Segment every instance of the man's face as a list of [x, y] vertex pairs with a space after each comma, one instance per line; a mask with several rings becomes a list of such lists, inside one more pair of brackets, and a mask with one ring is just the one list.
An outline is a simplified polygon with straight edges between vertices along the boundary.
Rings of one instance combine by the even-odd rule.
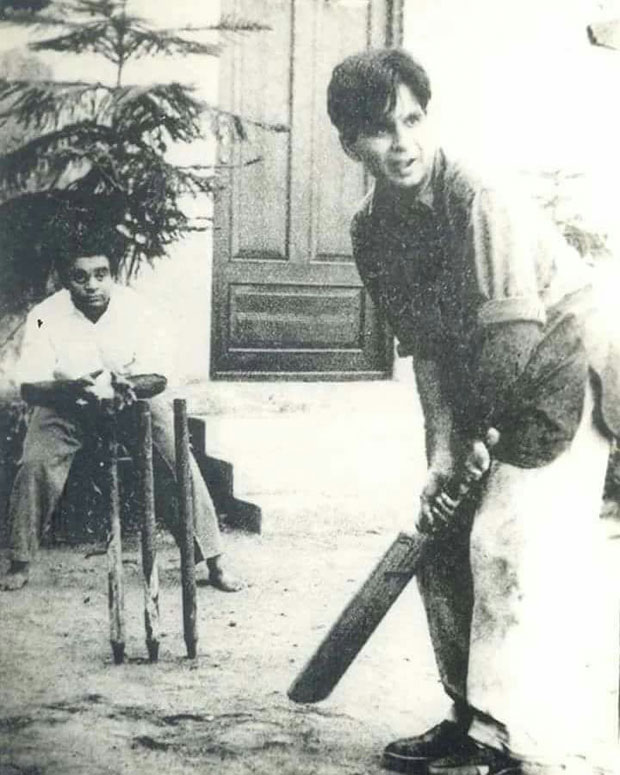
[[397, 88], [397, 94], [394, 109], [378, 122], [376, 126], [364, 133], [359, 135], [355, 141], [345, 146], [350, 155], [362, 162], [369, 173], [379, 182], [396, 189], [414, 189], [420, 187], [430, 177], [435, 147], [428, 123], [426, 113], [408, 86], [401, 84]]
[[88, 256], [75, 259], [69, 266], [66, 281], [74, 304], [82, 310], [95, 314], [103, 312], [107, 307], [110, 297], [113, 281], [110, 269], [109, 259], [105, 256]]

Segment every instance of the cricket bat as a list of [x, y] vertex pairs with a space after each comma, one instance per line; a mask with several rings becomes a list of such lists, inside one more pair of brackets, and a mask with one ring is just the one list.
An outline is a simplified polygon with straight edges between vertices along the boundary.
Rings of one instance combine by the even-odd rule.
[[[428, 542], [433, 540], [432, 535], [412, 534], [401, 532], [384, 554], [370, 575], [350, 601], [288, 690], [288, 697], [298, 703], [315, 703], [327, 698], [395, 601], [416, 573]], [[478, 483], [479, 478], [463, 475], [447, 485], [444, 491], [460, 505]], [[499, 438], [488, 436], [486, 446], [493, 446]]]
[[298, 703], [315, 703], [327, 698], [392, 605], [415, 574], [426, 544], [430, 538], [426, 536], [401, 532], [393, 542], [357, 593], [353, 597], [288, 690], [288, 697]]

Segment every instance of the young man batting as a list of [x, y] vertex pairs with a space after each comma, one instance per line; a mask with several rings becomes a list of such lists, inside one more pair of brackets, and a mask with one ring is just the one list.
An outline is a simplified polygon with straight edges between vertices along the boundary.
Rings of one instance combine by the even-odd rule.
[[[374, 187], [352, 221], [353, 252], [365, 287], [397, 336], [401, 355], [411, 355], [424, 416], [428, 465], [417, 529], [433, 537], [417, 577], [442, 683], [453, 704], [449, 716], [424, 734], [390, 743], [384, 751], [383, 766], [395, 771], [439, 775], [594, 772], [616, 756], [617, 674], [617, 605], [611, 578], [605, 575], [606, 546], [599, 516], [611, 439], [620, 432], [619, 342], [608, 335], [594, 298], [589, 267], [527, 199], [477, 178], [437, 145], [429, 112], [431, 86], [424, 68], [403, 50], [373, 50], [349, 57], [334, 69], [328, 92], [328, 111], [346, 153], [374, 178]], [[442, 488], [454, 473], [464, 468], [484, 477], [478, 499], [460, 510]], [[490, 428], [499, 432], [499, 441], [488, 456], [479, 453]]]

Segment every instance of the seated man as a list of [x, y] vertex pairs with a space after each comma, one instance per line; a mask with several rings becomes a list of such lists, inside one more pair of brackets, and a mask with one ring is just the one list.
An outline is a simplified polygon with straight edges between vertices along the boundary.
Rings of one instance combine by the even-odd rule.
[[[61, 496], [74, 458], [88, 434], [87, 418], [102, 399], [118, 397], [127, 405], [135, 398], [128, 379], [131, 374], [166, 373], [165, 348], [156, 318], [136, 292], [115, 282], [109, 257], [100, 254], [100, 246], [86, 238], [61, 258], [59, 271], [65, 287], [34, 307], [27, 318], [18, 372], [20, 383], [38, 383], [44, 398], [32, 414], [24, 443], [23, 453], [11, 494], [9, 510], [11, 563], [7, 574], [0, 578], [0, 590], [16, 590], [26, 585], [41, 531], [46, 527]], [[198, 581], [211, 584], [220, 590], [230, 592], [238, 590], [241, 585], [223, 568], [219, 527], [214, 507], [196, 461], [191, 457], [192, 494]], [[165, 397], [151, 399], [153, 444], [172, 480], [174, 476], [175, 456], [172, 411]], [[175, 514], [166, 514], [167, 524], [176, 539], [178, 533]]]

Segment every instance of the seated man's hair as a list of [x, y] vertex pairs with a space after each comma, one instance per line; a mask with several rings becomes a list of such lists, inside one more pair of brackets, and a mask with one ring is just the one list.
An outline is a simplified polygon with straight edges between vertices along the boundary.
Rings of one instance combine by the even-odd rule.
[[55, 267], [62, 282], [64, 283], [73, 263], [77, 258], [93, 256], [106, 256], [109, 261], [111, 273], [116, 276], [118, 269], [118, 246], [114, 243], [118, 242], [118, 236], [109, 228], [95, 228], [81, 225], [77, 226], [73, 225], [73, 227], [62, 231], [60, 235], [62, 238], [53, 251], [55, 258]]
[[431, 96], [430, 80], [424, 68], [403, 49], [372, 49], [348, 57], [334, 68], [328, 89], [327, 108], [331, 120], [345, 141], [354, 142], [359, 134], [367, 133], [371, 134], [384, 117], [394, 108], [398, 85], [403, 84], [409, 87], [425, 111]]

